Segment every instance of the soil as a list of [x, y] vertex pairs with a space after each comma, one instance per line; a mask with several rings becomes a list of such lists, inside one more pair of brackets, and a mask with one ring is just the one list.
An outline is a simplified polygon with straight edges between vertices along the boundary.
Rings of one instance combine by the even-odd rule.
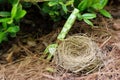
[[28, 12], [26, 16], [21, 20], [20, 25], [21, 31], [19, 32], [18, 33], [16, 38], [9, 38], [9, 42], [3, 42], [0, 46], [0, 80], [120, 80], [120, 9], [119, 0], [118, 1], [118, 2], [111, 0], [106, 8], [112, 15], [113, 17], [112, 19], [108, 19], [98, 14], [98, 17], [91, 22], [93, 22], [95, 26], [94, 28], [89, 26], [85, 23], [84, 22], [76, 21], [72, 28], [67, 36], [70, 36], [76, 34], [84, 34], [92, 38], [98, 45], [101, 50], [104, 54], [103, 61], [103, 66], [98, 69], [100, 70], [88, 74], [84, 73], [73, 73], [60, 67], [56, 65], [55, 64], [53, 60], [49, 61], [46, 60], [46, 55], [43, 59], [42, 57], [43, 53], [45, 49], [48, 45], [56, 42], [57, 35], [58, 35], [62, 28], [66, 20], [62, 20], [58, 22], [54, 23], [48, 16], [42, 17], [42, 15], [40, 15], [39, 11], [34, 5], [32, 9], [26, 9]]

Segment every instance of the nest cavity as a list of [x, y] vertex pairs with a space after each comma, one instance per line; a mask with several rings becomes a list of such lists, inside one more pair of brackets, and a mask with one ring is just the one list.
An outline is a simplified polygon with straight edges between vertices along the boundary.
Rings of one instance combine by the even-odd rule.
[[86, 36], [72, 36], [70, 37], [69, 37], [59, 44], [59, 45], [56, 51], [55, 60], [56, 64], [59, 65], [65, 69], [69, 70], [73, 72], [78, 72], [82, 71], [80, 72], [85, 71], [86, 73], [86, 71], [88, 72], [93, 70], [94, 69], [98, 68], [99, 65], [100, 67], [101, 62], [102, 64], [101, 57], [102, 53], [97, 45], [97, 44], [88, 37]]

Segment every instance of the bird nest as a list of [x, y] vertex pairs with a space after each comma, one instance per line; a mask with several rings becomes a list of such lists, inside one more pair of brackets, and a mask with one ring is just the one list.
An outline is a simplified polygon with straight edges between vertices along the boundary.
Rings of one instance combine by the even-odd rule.
[[57, 49], [55, 55], [56, 53], [55, 57], [55, 61], [57, 65], [59, 65], [65, 69], [69, 70], [76, 73], [79, 72], [89, 72], [97, 69], [99, 65], [100, 66], [102, 62], [101, 58], [102, 54], [102, 53], [97, 45], [98, 44], [94, 44], [96, 43], [94, 42], [89, 38], [86, 36], [72, 36], [70, 37], [69, 37], [66, 39], [61, 43], [60, 44]]

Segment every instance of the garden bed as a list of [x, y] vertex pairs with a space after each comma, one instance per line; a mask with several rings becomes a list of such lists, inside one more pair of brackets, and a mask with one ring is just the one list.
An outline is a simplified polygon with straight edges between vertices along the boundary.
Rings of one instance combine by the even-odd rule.
[[[54, 59], [54, 58], [50, 61], [48, 62], [45, 58], [41, 58], [42, 55], [45, 49], [48, 45], [56, 42], [58, 34], [59, 34], [66, 20], [62, 20], [56, 23], [54, 23], [50, 20], [42, 17], [38, 14], [34, 15], [35, 13], [39, 13], [39, 12], [35, 6], [33, 9], [29, 9], [27, 14], [23, 20], [21, 20], [21, 31], [18, 33], [16, 38], [11, 38], [9, 42], [8, 43], [4, 42], [0, 46], [0, 80], [120, 80], [120, 14], [119, 16], [120, 10], [120, 6], [119, 6], [115, 4], [114, 5], [110, 5], [105, 8], [109, 10], [113, 17], [113, 19], [108, 19], [99, 15], [98, 14], [98, 18], [94, 19], [93, 22], [95, 26], [94, 28], [87, 25], [86, 23], [78, 21], [75, 22], [72, 28], [67, 36], [80, 35], [85, 35], [93, 39], [94, 42], [96, 43], [103, 53], [102, 62], [103, 62], [102, 66], [98, 68], [98, 70], [93, 72], [87, 73], [82, 72], [80, 73], [74, 73], [59, 66], [55, 64]], [[47, 27], [49, 26], [55, 26], [53, 27]]]

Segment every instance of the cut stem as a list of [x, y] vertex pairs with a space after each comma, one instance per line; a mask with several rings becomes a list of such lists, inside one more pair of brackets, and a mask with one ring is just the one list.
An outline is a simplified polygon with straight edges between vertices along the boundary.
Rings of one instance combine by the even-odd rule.
[[[62, 31], [60, 33], [57, 38], [57, 39], [62, 41], [62, 39], [63, 41], [65, 37], [67, 33], [68, 33], [75, 21], [79, 12], [79, 10], [75, 8], [74, 9], [73, 11], [67, 20], [64, 26], [63, 27]], [[54, 54], [56, 50], [56, 49], [58, 46], [58, 44], [52, 44], [50, 45], [45, 49], [44, 54], [45, 54], [49, 53], [47, 59], [50, 60]]]
[[79, 10], [75, 8], [74, 8], [73, 12], [71, 14], [64, 25], [62, 30], [58, 36], [57, 39], [63, 41], [61, 40], [65, 40], [64, 39], [71, 28], [75, 21], [79, 12]]

